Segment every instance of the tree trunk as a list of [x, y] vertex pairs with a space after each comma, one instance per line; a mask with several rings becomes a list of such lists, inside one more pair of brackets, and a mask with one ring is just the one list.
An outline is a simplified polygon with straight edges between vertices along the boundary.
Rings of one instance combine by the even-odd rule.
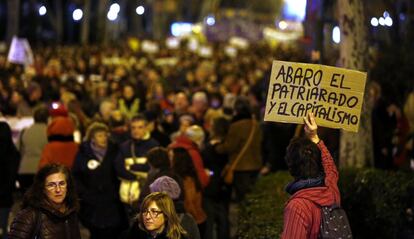
[[8, 0], [7, 3], [7, 11], [8, 15], [7, 20], [7, 30], [6, 39], [9, 44], [15, 35], [17, 36], [19, 32], [19, 28], [20, 6], [20, 0]]
[[97, 36], [98, 34], [97, 40], [99, 43], [103, 43], [106, 44], [107, 42], [107, 35], [106, 24], [108, 20], [107, 19], [107, 13], [109, 9], [109, 0], [102, 0], [98, 1], [98, 9], [97, 28]]
[[[345, 68], [366, 71], [366, 63], [367, 47], [366, 32], [367, 22], [365, 21], [362, 0], [338, 0], [339, 23], [341, 31], [340, 56], [340, 65]], [[362, 109], [359, 129], [358, 133], [354, 133], [341, 131], [340, 146], [340, 165], [346, 167], [364, 167], [373, 165], [373, 151], [372, 134], [371, 117], [372, 105], [369, 100], [368, 87], [365, 87], [364, 102]]]
[[81, 33], [81, 44], [84, 45], [88, 44], [89, 40], [89, 36], [90, 18], [91, 13], [90, 10], [90, 4], [91, 6], [90, 0], [85, 0], [84, 3], [84, 7], [83, 12], [84, 12], [82, 24]]

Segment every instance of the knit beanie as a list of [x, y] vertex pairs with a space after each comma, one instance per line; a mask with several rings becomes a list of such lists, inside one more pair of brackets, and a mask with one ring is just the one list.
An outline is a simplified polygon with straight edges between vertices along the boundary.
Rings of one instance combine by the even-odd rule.
[[151, 184], [150, 185], [150, 189], [151, 193], [154, 192], [163, 192], [167, 193], [170, 197], [170, 198], [174, 200], [178, 199], [181, 193], [181, 191], [180, 187], [176, 181], [172, 178], [167, 176], [163, 176], [158, 178]]

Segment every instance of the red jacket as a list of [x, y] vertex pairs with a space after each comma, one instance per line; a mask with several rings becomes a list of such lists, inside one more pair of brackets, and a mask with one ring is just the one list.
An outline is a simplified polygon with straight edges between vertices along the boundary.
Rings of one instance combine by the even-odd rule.
[[316, 187], [300, 190], [291, 196], [285, 207], [284, 214], [284, 229], [281, 238], [286, 239], [306, 239], [304, 238], [314, 239], [318, 238], [321, 220], [321, 210], [319, 206], [329, 206], [335, 203], [340, 205], [340, 193], [337, 184], [339, 176], [337, 169], [331, 155], [322, 140], [320, 141], [317, 146], [321, 151], [322, 164], [325, 172], [325, 187]]
[[199, 180], [201, 184], [202, 188], [205, 188], [209, 183], [210, 178], [209, 177], [205, 170], [200, 152], [197, 145], [187, 137], [183, 135], [179, 135], [174, 141], [174, 142], [169, 145], [170, 148], [184, 148], [187, 150], [191, 157]]

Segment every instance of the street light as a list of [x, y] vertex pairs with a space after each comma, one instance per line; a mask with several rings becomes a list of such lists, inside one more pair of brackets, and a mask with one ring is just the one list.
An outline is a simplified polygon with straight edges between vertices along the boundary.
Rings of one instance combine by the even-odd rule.
[[75, 9], [73, 12], [72, 16], [73, 20], [78, 21], [82, 19], [83, 15], [83, 11], [80, 9]]
[[212, 15], [208, 16], [207, 16], [206, 20], [206, 24], [210, 26], [213, 26], [215, 24], [215, 20], [214, 16], [210, 16]]
[[115, 21], [117, 19], [118, 15], [118, 13], [114, 11], [109, 11], [107, 14], [107, 18], [111, 21]]
[[384, 22], [386, 26], [391, 27], [393, 25], [393, 21], [391, 17], [389, 17], [389, 16], [385, 18]]
[[337, 26], [336, 25], [333, 29], [332, 35], [332, 39], [335, 43], [339, 44], [340, 42], [340, 28]]
[[139, 5], [136, 9], [136, 13], [139, 15], [143, 15], [145, 11], [145, 8], [144, 7], [140, 5], [140, 7]]
[[110, 13], [112, 11], [118, 13], [119, 13], [120, 9], [120, 5], [117, 3], [113, 3], [110, 7], [110, 11], [109, 9]]
[[379, 24], [382, 26], [386, 25], [385, 24], [385, 19], [382, 17], [380, 17], [379, 20]]
[[377, 18], [373, 17], [372, 19], [371, 17], [371, 24], [372, 26], [377, 27], [379, 23]]
[[38, 12], [40, 16], [44, 16], [47, 12], [47, 11], [46, 7], [42, 5], [39, 9]]

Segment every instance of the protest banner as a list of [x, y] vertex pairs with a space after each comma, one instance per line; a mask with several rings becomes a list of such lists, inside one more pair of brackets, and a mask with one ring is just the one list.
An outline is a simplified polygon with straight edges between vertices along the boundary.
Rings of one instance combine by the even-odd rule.
[[29, 65], [33, 64], [33, 55], [29, 42], [24, 38], [18, 38], [15, 36], [13, 36], [8, 55], [8, 61], [12, 63], [18, 64]]
[[278, 61], [273, 61], [271, 76], [268, 91], [264, 120], [269, 121], [288, 123], [303, 123], [303, 118], [310, 112], [314, 113], [318, 125], [331, 128], [340, 128], [348, 131], [357, 132], [358, 130], [366, 80], [366, 73], [342, 68], [313, 64]]

